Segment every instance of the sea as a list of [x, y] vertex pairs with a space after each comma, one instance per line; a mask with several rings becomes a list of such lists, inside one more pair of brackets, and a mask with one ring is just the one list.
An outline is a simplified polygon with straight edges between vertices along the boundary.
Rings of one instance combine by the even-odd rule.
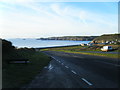
[[78, 41], [64, 40], [44, 40], [30, 39], [32, 38], [24, 39], [16, 38], [14, 39], [7, 39], [7, 40], [12, 42], [12, 45], [18, 48], [22, 48], [26, 47], [31, 48], [41, 48], [52, 47], [63, 46], [78, 45], [82, 44], [82, 43], [87, 44], [92, 41]]

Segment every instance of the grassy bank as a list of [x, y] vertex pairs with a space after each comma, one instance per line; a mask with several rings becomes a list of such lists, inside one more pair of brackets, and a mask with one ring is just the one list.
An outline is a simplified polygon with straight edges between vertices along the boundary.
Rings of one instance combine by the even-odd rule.
[[[91, 46], [93, 47], [85, 46], [73, 46], [69, 47], [62, 47], [56, 48], [52, 48], [42, 49], [44, 50], [57, 51], [59, 51], [71, 53], [82, 54], [93, 55], [98, 56], [102, 56], [114, 58], [118, 58], [118, 54], [102, 53], [103, 52], [99, 53], [94, 53], [95, 50], [96, 51], [102, 51], [99, 49], [103, 46]], [[115, 51], [111, 51], [114, 52], [119, 52], [119, 51], [117, 48]], [[117, 46], [113, 46], [114, 49], [119, 47]], [[93, 51], [93, 52], [83, 52], [85, 51]]]
[[[20, 49], [15, 52], [17, 52], [16, 56], [22, 56], [20, 57], [28, 58], [30, 62], [31, 63], [25, 64], [7, 64], [7, 65], [3, 70], [3, 74], [2, 72], [3, 76], [2, 81], [3, 88], [18, 88], [23, 86], [29, 83], [30, 81], [31, 83], [32, 78], [33, 80], [35, 76], [42, 70], [44, 66], [48, 65], [49, 61], [50, 61], [50, 57], [47, 56], [40, 52], [37, 52], [33, 50], [25, 49]], [[12, 55], [9, 54], [8, 56], [6, 55], [7, 58], [12, 58], [9, 56], [15, 56], [15, 55], [16, 54]], [[11, 54], [13, 54], [12, 52]]]
[[55, 51], [60, 51], [70, 53], [82, 54], [93, 55], [98, 56], [102, 56], [114, 58], [118, 58], [118, 54], [111, 54], [99, 53], [94, 53], [82, 52], [71, 51], [63, 50], [52, 50]]

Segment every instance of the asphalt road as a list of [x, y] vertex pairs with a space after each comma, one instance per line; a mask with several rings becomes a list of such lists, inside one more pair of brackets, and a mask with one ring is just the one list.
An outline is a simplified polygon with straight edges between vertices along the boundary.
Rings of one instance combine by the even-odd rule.
[[109, 51], [109, 52], [96, 51], [77, 51], [79, 52], [83, 52], [94, 53], [98, 53], [111, 54], [118, 54], [118, 52]]
[[36, 77], [32, 82], [25, 87], [26, 89], [35, 88], [118, 88], [118, 74], [119, 70], [118, 59], [109, 58], [97, 56], [84, 55], [80, 54], [74, 54], [61, 52], [51, 51], [46, 51], [42, 53], [44, 53], [52, 57], [52, 60], [49, 65], [44, 68], [42, 72], [38, 75]]

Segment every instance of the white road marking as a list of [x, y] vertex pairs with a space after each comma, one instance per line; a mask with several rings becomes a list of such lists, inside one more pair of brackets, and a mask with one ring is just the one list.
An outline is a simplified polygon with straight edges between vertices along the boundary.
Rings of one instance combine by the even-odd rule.
[[64, 67], [68, 68], [70, 67], [66, 66]]
[[57, 60], [55, 57], [51, 56], [53, 59]]
[[[80, 78], [89, 85], [93, 85], [93, 84], [89, 82], [84, 78]], [[52, 55], [51, 57], [63, 65], [65, 64], [62, 63], [54, 57]], [[53, 69], [53, 66], [50, 64], [48, 68], [49, 68], [49, 70]], [[71, 70], [72, 73], [77, 74], [75, 71]], [[66, 66], [64, 67], [68, 68], [70, 67]], [[111, 64], [112, 63], [107, 63], [107, 64]], [[48, 53], [47, 55], [49, 56]], [[48, 67], [43, 67], [46, 68]], [[75, 57], [77, 57], [76, 55]], [[82, 56], [81, 58], [83, 58]], [[114, 64], [112, 64], [112, 65], [113, 65]]]
[[71, 72], [74, 72], [72, 73], [77, 74], [75, 71], [71, 70]]
[[88, 82], [86, 79], [82, 78], [80, 78], [88, 84], [88, 85], [92, 85], [92, 83]]
[[51, 56], [51, 57], [60, 63], [62, 63], [60, 61], [55, 58], [56, 57]]

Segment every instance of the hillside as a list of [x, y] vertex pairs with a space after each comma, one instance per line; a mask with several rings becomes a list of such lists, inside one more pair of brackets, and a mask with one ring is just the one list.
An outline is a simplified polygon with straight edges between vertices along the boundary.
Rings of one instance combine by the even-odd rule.
[[100, 43], [111, 42], [120, 42], [120, 34], [106, 34], [102, 35], [98, 37], [95, 38], [92, 42], [96, 43]]
[[64, 36], [62, 37], [55, 37], [41, 38], [36, 39], [39, 40], [68, 40], [81, 41], [91, 41], [97, 37], [99, 36]]
[[[48, 65], [51, 60], [51, 58], [42, 53], [35, 50], [35, 48], [19, 48], [19, 49], [14, 47], [11, 42], [3, 39], [1, 40], [2, 42], [2, 90], [11, 89], [18, 88], [16, 89], [20, 90], [18, 89], [28, 84], [33, 80], [35, 76], [41, 72], [44, 67]], [[23, 62], [26, 59], [28, 59], [28, 62], [27, 63]]]

